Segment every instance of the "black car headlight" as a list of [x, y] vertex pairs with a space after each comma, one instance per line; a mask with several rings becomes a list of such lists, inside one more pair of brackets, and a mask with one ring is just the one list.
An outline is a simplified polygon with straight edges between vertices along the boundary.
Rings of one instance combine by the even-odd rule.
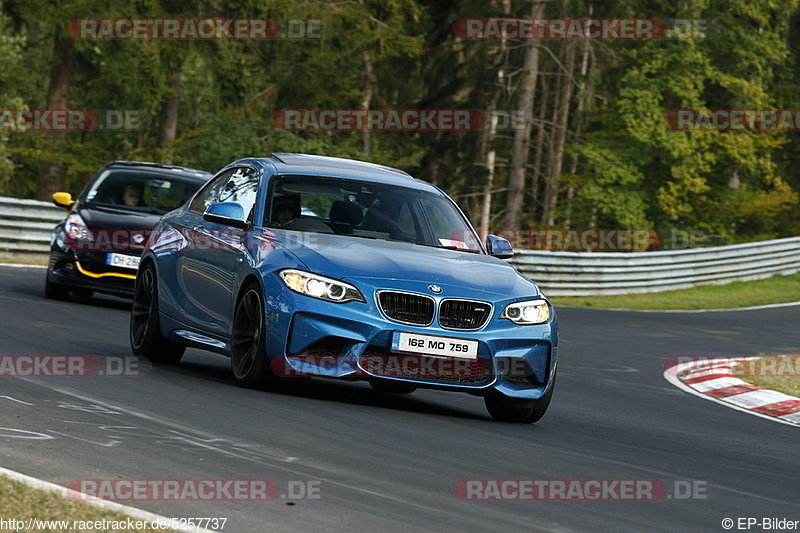
[[279, 271], [281, 278], [288, 288], [298, 293], [315, 298], [338, 303], [343, 303], [351, 301], [366, 302], [358, 289], [351, 285], [340, 281], [315, 274], [298, 270], [290, 269]]
[[68, 237], [74, 240], [83, 240], [90, 241], [94, 239], [93, 234], [84, 220], [79, 214], [73, 213], [68, 216], [65, 222], [64, 228]]
[[502, 319], [507, 319], [518, 325], [529, 325], [545, 323], [549, 320], [551, 314], [550, 307], [547, 301], [543, 299], [531, 300], [513, 303], [506, 306], [500, 317]]

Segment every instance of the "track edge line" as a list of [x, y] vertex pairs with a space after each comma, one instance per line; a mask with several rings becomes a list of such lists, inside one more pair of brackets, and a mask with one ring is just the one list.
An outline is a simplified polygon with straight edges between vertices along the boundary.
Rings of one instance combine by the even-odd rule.
[[[678, 377], [679, 368], [683, 365], [679, 364], [666, 369], [663, 373], [663, 377], [672, 384], [683, 391], [704, 399], [709, 400], [732, 409], [740, 411], [769, 420], [787, 425], [796, 427], [800, 426], [799, 424], [773, 416], [768, 415], [727, 402], [723, 400], [703, 393], [685, 383]], [[761, 356], [754, 357], [740, 357], [735, 359], [744, 360], [755, 359]], [[720, 363], [724, 360], [720, 358]], [[685, 369], [685, 366], [679, 370]], [[763, 389], [767, 391], [772, 389]]]
[[[0, 467], [0, 476], [19, 482], [29, 487], [60, 495], [66, 498], [73, 498], [105, 511], [118, 512], [139, 520], [150, 522], [163, 520], [170, 521], [168, 517], [108, 500], [101, 499], [37, 478], [2, 467]], [[180, 531], [188, 533], [219, 533], [215, 531], [201, 528], [183, 526], [164, 530]], [[87, 499], [75, 498], [75, 494], [87, 496]]]

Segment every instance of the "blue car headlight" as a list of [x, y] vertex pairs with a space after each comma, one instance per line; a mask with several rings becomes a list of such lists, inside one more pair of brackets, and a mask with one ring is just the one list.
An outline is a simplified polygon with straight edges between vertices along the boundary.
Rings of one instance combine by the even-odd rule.
[[547, 301], [542, 299], [537, 299], [508, 304], [500, 316], [501, 319], [507, 319], [518, 325], [529, 325], [545, 323], [549, 320], [551, 314], [549, 305]]
[[343, 303], [351, 301], [365, 302], [364, 298], [358, 289], [351, 285], [338, 280], [333, 279], [303, 271], [292, 269], [288, 269], [278, 272], [281, 278], [288, 288], [298, 293], [315, 298], [338, 303]]

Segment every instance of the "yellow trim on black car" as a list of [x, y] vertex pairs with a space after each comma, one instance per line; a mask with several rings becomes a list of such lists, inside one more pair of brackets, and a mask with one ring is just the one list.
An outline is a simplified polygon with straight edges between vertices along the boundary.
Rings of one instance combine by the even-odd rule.
[[136, 279], [136, 275], [132, 274], [118, 273], [113, 272], [101, 273], [95, 273], [85, 270], [76, 259], [75, 264], [79, 272], [87, 276], [95, 278], [108, 277], [118, 277], [128, 279]]

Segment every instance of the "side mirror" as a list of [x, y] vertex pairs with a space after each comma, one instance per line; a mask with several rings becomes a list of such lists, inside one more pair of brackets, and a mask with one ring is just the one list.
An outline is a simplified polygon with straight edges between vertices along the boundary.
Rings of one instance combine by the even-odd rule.
[[204, 220], [244, 229], [248, 228], [248, 223], [246, 222], [243, 207], [238, 202], [219, 202], [208, 207], [203, 216]]
[[492, 256], [502, 259], [508, 259], [513, 257], [514, 253], [510, 242], [504, 238], [491, 234], [489, 234], [486, 239], [486, 245], [487, 249]]
[[68, 209], [71, 209], [75, 202], [72, 198], [71, 194], [66, 192], [57, 192], [51, 195], [52, 201], [56, 206]]

